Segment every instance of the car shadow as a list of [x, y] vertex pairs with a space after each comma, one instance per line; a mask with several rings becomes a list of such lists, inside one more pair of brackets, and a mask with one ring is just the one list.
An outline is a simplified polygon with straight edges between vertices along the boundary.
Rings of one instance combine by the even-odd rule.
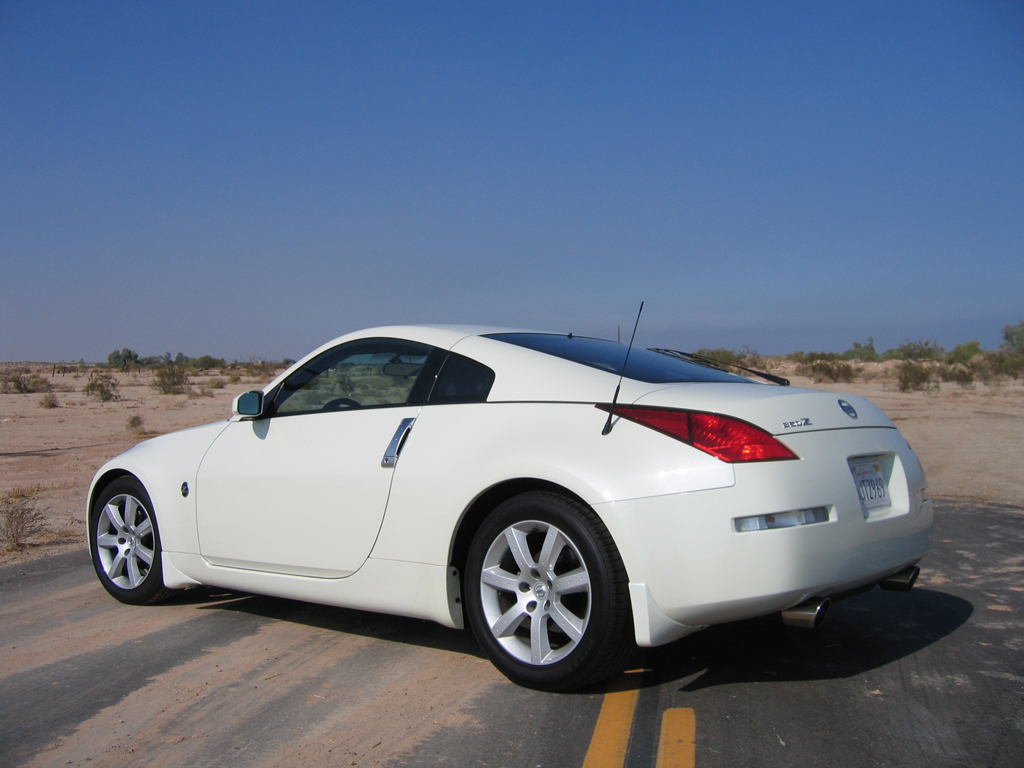
[[364, 636], [376, 639], [469, 655], [479, 658], [486, 658], [477, 645], [471, 631], [448, 628], [431, 621], [310, 603], [282, 598], [241, 593], [203, 587], [188, 590], [183, 597], [174, 599], [175, 604], [193, 604], [200, 610], [211, 610], [237, 612], [270, 620], [301, 624], [308, 627], [334, 632]]
[[739, 683], [825, 680], [851, 677], [915, 654], [956, 631], [974, 612], [970, 601], [942, 592], [917, 587], [907, 594], [873, 590], [834, 604], [825, 623], [815, 631], [784, 626], [779, 615], [715, 626], [665, 646], [649, 650], [644, 659], [643, 687], [676, 683], [679, 690], [691, 692], [720, 685]]
[[[633, 661], [644, 668], [644, 675], [627, 675], [629, 689], [676, 684], [679, 690], [691, 692], [714, 686], [739, 683], [825, 680], [851, 677], [912, 655], [958, 630], [974, 612], [969, 601], [946, 593], [918, 587], [906, 594], [873, 590], [834, 604], [824, 625], [813, 631], [784, 626], [778, 614], [711, 627], [665, 646], [639, 652]], [[237, 612], [270, 620], [297, 623], [313, 628], [486, 658], [469, 630], [454, 630], [429, 621], [204, 587], [189, 590], [171, 602], [194, 605], [200, 610]], [[588, 695], [603, 692], [604, 683], [575, 692]]]

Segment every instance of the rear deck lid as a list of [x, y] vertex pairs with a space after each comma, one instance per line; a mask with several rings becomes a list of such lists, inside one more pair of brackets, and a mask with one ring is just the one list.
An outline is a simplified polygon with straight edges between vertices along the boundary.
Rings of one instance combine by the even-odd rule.
[[893, 428], [893, 423], [879, 408], [863, 397], [800, 388], [765, 385], [746, 386], [722, 383], [695, 383], [674, 385], [649, 392], [634, 400], [634, 404], [701, 411], [731, 416], [749, 422], [777, 436], [801, 432], [878, 427]]

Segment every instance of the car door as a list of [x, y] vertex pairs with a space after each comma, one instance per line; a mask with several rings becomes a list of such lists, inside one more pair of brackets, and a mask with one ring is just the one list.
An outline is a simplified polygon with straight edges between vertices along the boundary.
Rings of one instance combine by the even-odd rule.
[[445, 352], [422, 344], [394, 339], [364, 339], [340, 345], [303, 364], [269, 395], [263, 418], [231, 423], [211, 446], [200, 467], [196, 485], [197, 519], [201, 553], [211, 564], [277, 573], [339, 579], [357, 570], [367, 558], [380, 529], [399, 452], [428, 393]]

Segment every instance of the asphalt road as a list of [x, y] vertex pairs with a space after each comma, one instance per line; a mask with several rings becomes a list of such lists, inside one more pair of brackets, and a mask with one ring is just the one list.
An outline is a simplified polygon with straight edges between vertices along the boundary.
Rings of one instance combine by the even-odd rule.
[[923, 578], [909, 595], [874, 590], [834, 605], [826, 624], [815, 632], [783, 627], [776, 617], [715, 627], [635, 658], [637, 670], [617, 680], [628, 701], [626, 719], [605, 718], [614, 697], [602, 688], [571, 694], [544, 694], [511, 686], [482, 658], [469, 634], [418, 621], [205, 589], [189, 591], [171, 604], [144, 608], [122, 606], [102, 592], [84, 551], [0, 569], [0, 766], [482, 765], [576, 767], [596, 764], [598, 738], [622, 742], [625, 766], [655, 766], [663, 713], [689, 710], [695, 719], [695, 763], [699, 766], [1024, 766], [1024, 510], [1003, 505], [936, 500], [936, 545], [922, 564]]

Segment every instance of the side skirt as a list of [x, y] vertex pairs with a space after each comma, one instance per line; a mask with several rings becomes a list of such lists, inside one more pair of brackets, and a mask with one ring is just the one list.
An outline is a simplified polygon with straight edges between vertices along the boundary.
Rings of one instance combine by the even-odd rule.
[[321, 604], [436, 621], [445, 626], [460, 629], [464, 627], [458, 573], [452, 567], [410, 562], [368, 558], [358, 571], [343, 579], [329, 579], [272, 573], [211, 565], [201, 555], [163, 552], [164, 584], [169, 587], [202, 585]]

